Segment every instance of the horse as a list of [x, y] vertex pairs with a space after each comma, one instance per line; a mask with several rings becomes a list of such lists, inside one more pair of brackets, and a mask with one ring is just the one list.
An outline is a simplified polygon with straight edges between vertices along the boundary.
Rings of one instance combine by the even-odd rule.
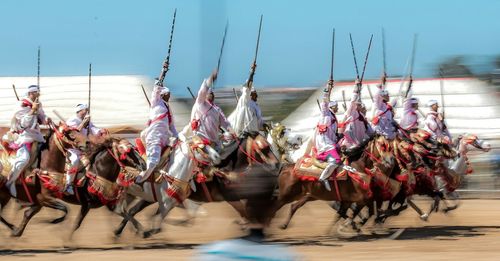
[[267, 140], [269, 144], [271, 144], [272, 151], [277, 155], [281, 162], [286, 163], [293, 163], [290, 153], [297, 150], [301, 147], [303, 143], [303, 139], [302, 135], [293, 134], [283, 125], [277, 122], [268, 132], [267, 136]]
[[25, 193], [18, 193], [18, 200], [29, 203], [29, 207], [25, 212], [20, 226], [13, 231], [12, 235], [17, 237], [21, 236], [31, 218], [40, 211], [43, 206], [49, 207], [63, 211], [64, 215], [51, 221], [51, 223], [59, 223], [65, 219], [67, 212], [67, 207], [56, 199], [57, 198], [69, 203], [81, 205], [82, 207], [75, 226], [72, 233], [78, 229], [90, 208], [96, 208], [107, 204], [109, 208], [113, 207], [111, 201], [105, 202], [106, 198], [102, 190], [108, 184], [115, 182], [119, 174], [127, 166], [141, 169], [145, 169], [145, 162], [126, 140], [120, 140], [111, 138], [102, 144], [98, 145], [90, 157], [91, 163], [89, 173], [84, 173], [88, 178], [75, 178], [82, 184], [75, 184], [75, 195], [68, 195], [61, 192], [64, 181], [65, 150], [70, 147], [84, 149], [87, 144], [86, 136], [80, 134], [77, 130], [70, 128], [63, 124], [57, 126], [50, 122], [50, 131], [47, 137], [47, 141], [42, 147], [39, 158], [40, 168], [32, 171], [32, 184], [27, 185], [23, 181], [23, 187], [17, 189], [23, 189]]
[[[224, 159], [219, 159], [215, 160], [214, 156], [218, 154], [207, 144], [203, 147], [198, 147], [189, 154], [189, 148], [196, 148], [196, 144], [200, 144], [199, 138], [194, 138], [195, 144], [190, 146], [188, 143], [181, 143], [182, 146], [175, 149], [171, 165], [163, 172], [175, 180], [182, 180], [185, 189], [189, 189], [188, 184], [190, 184], [191, 190], [186, 194], [187, 198], [200, 202], [226, 201], [239, 213], [242, 218], [246, 218], [245, 207], [241, 201], [230, 196], [227, 192], [227, 188], [226, 184], [229, 176], [237, 176], [234, 174], [244, 172], [248, 166], [257, 165], [262, 165], [268, 168], [268, 171], [278, 171], [279, 161], [272, 151], [270, 145], [266, 142], [265, 138], [257, 133], [245, 133], [233, 144], [225, 147], [227, 151], [221, 153], [227, 155]], [[159, 210], [161, 213], [160, 220], [163, 220], [167, 213], [176, 205], [173, 203], [181, 203], [186, 197], [177, 198], [176, 202], [171, 200], [165, 201], [168, 195], [159, 194], [160, 192], [168, 190], [169, 185], [168, 178], [157, 184], [155, 183], [154, 188], [155, 194], [151, 189], [151, 180], [145, 182], [143, 186], [144, 190], [137, 186], [133, 185], [128, 190], [128, 194], [142, 199], [129, 209], [128, 213], [131, 217], [135, 215], [146, 207], [161, 199]], [[207, 180], [203, 173], [198, 170], [193, 181], [193, 172], [197, 167], [197, 162], [206, 162], [202, 164], [208, 166], [208, 162], [215, 163], [215, 169], [207, 168], [204, 172], [210, 172], [215, 173]], [[143, 233], [144, 238], [160, 232], [160, 224], [158, 224], [150, 230]], [[129, 219], [124, 218], [119, 226], [115, 231], [115, 236], [119, 236], [122, 232]], [[201, 150], [209, 150], [201, 153]], [[194, 157], [188, 157], [188, 155], [194, 155]], [[230, 178], [234, 181], [238, 178]], [[208, 160], [207, 155], [212, 159]]]
[[[484, 141], [479, 139], [476, 135], [468, 134], [459, 136], [453, 143], [457, 153], [455, 158], [440, 160], [436, 162], [437, 167], [434, 171], [434, 179], [417, 179], [417, 187], [415, 193], [416, 194], [429, 196], [434, 199], [427, 213], [423, 212], [417, 205], [411, 202], [411, 207], [419, 214], [421, 219], [425, 221], [429, 218], [430, 214], [434, 211], [438, 211], [440, 202], [444, 199], [458, 200], [458, 194], [455, 190], [461, 185], [466, 175], [473, 172], [468, 159], [467, 154], [471, 149], [476, 149], [487, 153], [492, 147]], [[447, 206], [446, 201], [442, 201], [446, 204], [446, 208], [442, 211], [447, 212], [455, 209], [459, 206], [457, 202], [454, 206]]]
[[[203, 139], [197, 136], [193, 137], [184, 141], [178, 140], [169, 156], [169, 160], [165, 167], [159, 171], [155, 171], [155, 175], [151, 175], [150, 179], [141, 184], [132, 184], [126, 189], [127, 196], [126, 200], [127, 204], [136, 198], [140, 199], [135, 205], [130, 208], [128, 215], [132, 217], [146, 207], [156, 202], [159, 204], [158, 212], [160, 217], [158, 222], [154, 222], [151, 229], [142, 233], [145, 238], [149, 237], [161, 231], [161, 222], [166, 216], [178, 203], [182, 203], [189, 194], [191, 178], [196, 171], [199, 165], [208, 165], [220, 162], [219, 154]], [[116, 237], [120, 236], [129, 219], [125, 217], [114, 232]], [[154, 177], [158, 174], [158, 178]]]
[[[376, 172], [370, 169], [376, 168], [391, 169], [394, 164], [394, 160], [389, 143], [383, 136], [377, 136], [367, 140], [357, 148], [346, 153], [351, 155], [348, 166], [344, 172], [345, 178], [339, 180], [337, 172], [332, 176], [335, 191], [328, 191], [322, 184], [317, 181], [317, 177], [310, 177], [310, 174], [304, 171], [299, 168], [304, 160], [304, 158], [299, 159], [298, 164], [288, 164], [283, 167], [279, 177], [279, 194], [275, 210], [276, 212], [283, 206], [288, 203], [294, 202], [291, 207], [288, 217], [284, 224], [279, 227], [286, 229], [289, 225], [292, 218], [296, 211], [306, 203], [314, 200], [337, 201], [341, 203], [341, 207], [338, 211], [339, 215], [335, 223], [341, 218], [348, 219], [347, 212], [348, 208], [355, 202], [357, 206], [353, 214], [353, 218], [356, 217], [364, 206], [371, 207], [372, 194], [370, 186], [372, 185], [371, 178], [386, 180], [379, 176], [380, 171]], [[362, 172], [368, 172], [370, 175]]]

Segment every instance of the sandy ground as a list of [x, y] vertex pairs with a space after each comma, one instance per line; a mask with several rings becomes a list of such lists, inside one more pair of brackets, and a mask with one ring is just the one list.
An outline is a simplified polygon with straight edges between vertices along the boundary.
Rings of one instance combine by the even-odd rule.
[[[386, 226], [392, 232], [406, 228], [397, 240], [390, 240], [387, 235], [372, 234], [368, 233], [369, 224], [364, 234], [348, 238], [340, 237], [335, 231], [327, 234], [335, 213], [323, 202], [312, 202], [299, 210], [289, 229], [284, 231], [277, 228], [288, 209], [287, 205], [278, 215], [269, 231], [270, 241], [288, 246], [306, 260], [369, 260], [380, 259], [401, 260], [405, 259], [416, 260], [500, 260], [500, 200], [464, 200], [460, 208], [446, 215], [442, 213], [433, 214], [428, 222], [420, 221], [414, 211], [408, 209], [400, 216], [388, 220]], [[22, 238], [10, 238], [8, 229], [0, 227], [0, 260], [122, 260], [189, 260], [200, 244], [243, 235], [237, 224], [233, 223], [237, 215], [226, 203], [212, 203], [204, 205], [207, 215], [199, 217], [189, 226], [181, 226], [170, 224], [184, 216], [183, 210], [177, 209], [170, 215], [162, 233], [151, 239], [143, 239], [135, 235], [132, 229], [127, 228], [121, 239], [114, 239], [111, 233], [121, 219], [104, 209], [91, 210], [82, 226], [70, 241], [69, 234], [79, 207], [72, 206], [68, 220], [58, 225], [47, 224], [43, 222], [60, 214], [55, 211], [44, 209], [33, 218]], [[16, 210], [17, 205], [11, 203], [4, 212], [7, 219], [17, 224], [21, 219], [22, 212]], [[148, 218], [154, 209], [150, 207], [138, 217], [146, 227], [149, 223]], [[416, 201], [421, 206], [428, 207], [429, 201]]]

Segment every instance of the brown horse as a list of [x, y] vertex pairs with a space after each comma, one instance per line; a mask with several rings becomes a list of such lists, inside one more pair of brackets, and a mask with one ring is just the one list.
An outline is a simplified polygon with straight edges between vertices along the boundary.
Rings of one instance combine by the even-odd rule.
[[[302, 178], [309, 174], [296, 168], [302, 159], [298, 161], [298, 164], [292, 164], [284, 166], [279, 177], [279, 195], [276, 207], [276, 211], [286, 204], [293, 202], [287, 219], [281, 228], [287, 228], [295, 212], [307, 202], [316, 200], [337, 201], [341, 203], [338, 219], [343, 218], [348, 219], [347, 212], [348, 209], [354, 202], [357, 206], [353, 215], [353, 219], [364, 206], [372, 207], [373, 198], [371, 188], [375, 182], [370, 182], [372, 178], [377, 182], [378, 179], [388, 181], [383, 176], [379, 176], [381, 171], [375, 171], [372, 169], [378, 169], [386, 171], [394, 166], [395, 162], [391, 152], [389, 143], [383, 136], [376, 136], [373, 140], [369, 140], [356, 149], [348, 152], [350, 165], [357, 171], [348, 172], [346, 179], [337, 179], [334, 174], [334, 179], [329, 181], [333, 184], [333, 191], [329, 191], [316, 179], [312, 178]], [[368, 172], [374, 176], [368, 175], [362, 172]]]
[[[75, 195], [68, 195], [61, 192], [63, 183], [65, 159], [65, 149], [72, 147], [83, 147], [86, 143], [86, 137], [82, 135], [76, 130], [51, 124], [51, 130], [48, 135], [47, 140], [40, 154], [40, 169], [35, 170], [32, 184], [18, 185], [18, 200], [29, 203], [29, 208], [25, 211], [23, 219], [19, 227], [13, 231], [13, 236], [21, 236], [29, 221], [44, 206], [61, 210], [65, 213], [62, 217], [55, 219], [51, 223], [58, 223], [64, 220], [67, 212], [66, 206], [58, 201], [56, 197], [68, 203], [81, 205], [82, 207], [75, 226], [72, 233], [79, 227], [90, 208], [95, 208], [107, 205], [110, 210], [114, 208], [114, 201], [118, 199], [117, 191], [118, 187], [114, 185], [120, 172], [124, 172], [124, 167], [128, 166], [140, 169], [145, 169], [145, 163], [127, 140], [110, 139], [96, 147], [90, 157], [91, 164], [89, 173], [85, 173], [88, 178], [76, 178], [82, 182], [75, 187]], [[109, 198], [110, 193], [117, 198]]]

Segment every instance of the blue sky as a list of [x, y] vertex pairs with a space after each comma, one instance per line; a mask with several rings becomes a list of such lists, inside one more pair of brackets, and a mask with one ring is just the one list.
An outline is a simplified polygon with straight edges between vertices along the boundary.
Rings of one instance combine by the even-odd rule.
[[413, 33], [419, 33], [415, 71], [415, 75], [421, 77], [431, 76], [433, 67], [440, 60], [455, 55], [468, 55], [476, 57], [492, 57], [500, 54], [500, 19], [498, 15], [500, 1], [431, 0], [409, 1], [384, 0], [376, 1], [290, 0], [183, 0], [159, 1], [95, 0], [77, 1], [55, 0], [1, 0], [0, 8], [0, 76], [25, 76], [36, 75], [36, 48], [40, 45], [42, 49], [42, 76], [86, 75], [88, 70], [88, 63], [93, 62], [93, 75], [134, 74], [156, 77], [167, 50], [173, 9], [178, 9], [171, 61], [171, 67], [166, 82], [176, 95], [186, 96], [185, 86], [197, 87], [216, 65], [225, 22], [229, 19], [229, 28], [218, 85], [238, 85], [246, 80], [254, 51], [260, 13], [264, 17], [255, 86], [308, 86], [321, 84], [328, 78], [332, 27], [336, 27], [335, 79], [351, 79], [355, 74], [348, 34], [352, 32], [360, 68], [370, 35], [375, 34], [366, 74], [368, 78], [378, 78], [382, 71], [381, 26], [386, 32], [388, 74], [401, 74], [411, 48]]

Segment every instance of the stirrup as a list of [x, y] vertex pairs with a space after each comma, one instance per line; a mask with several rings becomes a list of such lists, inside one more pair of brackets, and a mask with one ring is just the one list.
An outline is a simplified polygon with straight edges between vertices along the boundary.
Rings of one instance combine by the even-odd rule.
[[325, 187], [328, 191], [331, 191], [331, 187], [329, 183], [328, 179], [324, 180], [321, 181]]

